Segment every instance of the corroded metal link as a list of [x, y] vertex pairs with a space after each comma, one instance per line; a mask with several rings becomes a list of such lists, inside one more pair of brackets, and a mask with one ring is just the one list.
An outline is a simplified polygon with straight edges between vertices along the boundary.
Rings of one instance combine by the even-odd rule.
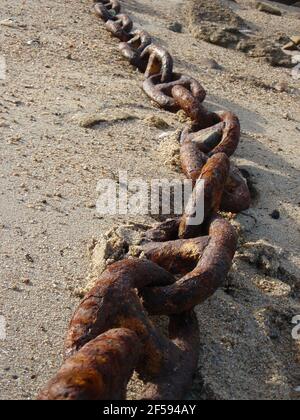
[[183, 144], [191, 142], [195, 144], [199, 150], [208, 155], [213, 149], [219, 145], [222, 140], [223, 132], [225, 125], [224, 121], [217, 124], [197, 132], [191, 132], [190, 127], [185, 127], [182, 132], [180, 141], [182, 145]]
[[117, 0], [95, 0], [94, 3], [94, 9], [97, 16], [101, 18], [104, 22], [106, 22], [110, 19], [111, 19], [116, 15], [120, 13], [121, 9], [121, 5], [119, 1]]
[[183, 87], [188, 90], [191, 94], [193, 98], [200, 102], [203, 102], [206, 96], [206, 92], [200, 83], [195, 79], [191, 77], [177, 73], [173, 73], [170, 81], [166, 83], [162, 83], [160, 75], [155, 75], [147, 79], [143, 84], [143, 88], [146, 94], [157, 104], [161, 107], [170, 111], [178, 111], [180, 108], [180, 106], [177, 102], [172, 95], [172, 91], [174, 87], [179, 86]]
[[[229, 158], [235, 151], [240, 141], [240, 122], [232, 112], [210, 112], [202, 105], [207, 93], [198, 81], [190, 77], [173, 72], [173, 59], [167, 50], [152, 43], [150, 35], [143, 31], [132, 31], [133, 24], [129, 16], [121, 13], [121, 6], [118, 0], [94, 0], [95, 14], [104, 21], [107, 29], [121, 41], [120, 50], [126, 59], [145, 73], [144, 91], [158, 106], [173, 112], [182, 109], [192, 121], [192, 128], [184, 129], [181, 136], [181, 163], [184, 174], [193, 181], [195, 187], [189, 205], [181, 218], [168, 220], [145, 233], [146, 242], [142, 247], [146, 259], [127, 259], [111, 265], [102, 275], [94, 287], [80, 303], [70, 323], [65, 343], [65, 361], [58, 373], [38, 396], [41, 400], [109, 400], [125, 398], [127, 385], [134, 370], [138, 372], [145, 385], [139, 398], [162, 400], [182, 399], [190, 386], [198, 364], [199, 328], [193, 308], [213, 295], [218, 288], [223, 285], [232, 263], [237, 246], [237, 236], [234, 228], [229, 222], [216, 213], [220, 210], [238, 212], [250, 206], [250, 194], [246, 181], [236, 166], [230, 164]], [[149, 318], [149, 314], [169, 316], [169, 335], [165, 336], [157, 329]], [[202, 192], [196, 186], [200, 180], [204, 181], [204, 221], [194, 222]]]
[[94, 10], [95, 14], [105, 22], [106, 22], [113, 18], [113, 14], [111, 14], [109, 10], [106, 8], [104, 4], [97, 2], [99, 3], [95, 3], [94, 8]]
[[238, 117], [234, 113], [227, 111], [223, 112], [215, 113], [218, 117], [220, 122], [223, 122], [225, 125], [223, 129], [223, 133], [221, 141], [218, 146], [217, 146], [208, 154], [211, 156], [217, 153], [225, 153], [229, 157], [233, 155], [237, 148], [239, 144], [241, 131], [240, 128], [240, 123]]
[[133, 37], [130, 33], [133, 27], [133, 23], [131, 19], [127, 14], [123, 14], [119, 13], [121, 9], [120, 2], [112, 0], [110, 1], [103, 0], [103, 1], [95, 3], [94, 9], [97, 16], [101, 18], [105, 23], [106, 29], [122, 41], [125, 42], [129, 41]]
[[158, 75], [161, 83], [169, 82], [171, 80], [173, 71], [173, 58], [166, 49], [162, 47], [155, 44], [151, 44], [145, 48], [141, 55], [141, 59], [147, 59], [148, 61], [147, 67], [145, 73], [145, 78], [147, 79], [152, 76]]
[[239, 213], [246, 210], [250, 207], [251, 201], [251, 195], [248, 186], [247, 182], [240, 171], [235, 165], [231, 164], [230, 173], [226, 183], [222, 199], [221, 206], [221, 210], [226, 212]]
[[195, 187], [189, 204], [186, 209], [179, 226], [179, 238], [190, 238], [198, 236], [202, 233], [202, 223], [206, 221], [220, 209], [222, 197], [229, 173], [230, 167], [230, 162], [227, 156], [223, 153], [219, 153], [210, 158], [204, 166], [198, 179], [204, 182], [204, 220], [197, 222], [196, 217], [200, 212], [200, 205], [202, 205], [203, 194], [202, 193], [202, 188]]
[[[223, 123], [218, 124], [209, 129], [187, 135], [183, 132], [182, 137], [183, 145], [182, 143], [180, 155], [181, 159], [181, 164], [183, 171], [188, 178], [192, 180], [194, 185], [195, 185], [207, 161], [208, 157], [203, 151], [207, 153], [209, 149], [215, 148], [222, 140], [223, 128]], [[220, 210], [234, 213], [238, 213], [249, 208], [251, 200], [250, 192], [246, 181], [243, 177], [238, 168], [231, 164], [229, 175], [225, 187], [220, 207]], [[214, 152], [208, 154], [214, 156]]]
[[[241, 175], [237, 168], [230, 170], [230, 163], [228, 157], [222, 153], [215, 154], [210, 158], [196, 148], [197, 145], [191, 142], [187, 142], [182, 145], [181, 151], [181, 155], [184, 171], [189, 178], [193, 180], [195, 185], [198, 180], [204, 181], [204, 221], [195, 224], [195, 218], [199, 211], [199, 204], [202, 204], [202, 189], [195, 186], [189, 205], [184, 214], [181, 220], [174, 219], [164, 223], [155, 228], [150, 230], [146, 235], [147, 238], [157, 242], [171, 241], [180, 238], [189, 238], [199, 236], [202, 232], [202, 222], [204, 222], [224, 206], [232, 206], [231, 210], [233, 213], [238, 205], [242, 206], [249, 205], [249, 199], [240, 204], [240, 200], [247, 197], [248, 188], [245, 182], [241, 183]], [[225, 195], [224, 191], [227, 186], [228, 190]], [[229, 179], [229, 175], [233, 177], [232, 181]]]
[[[208, 245], [210, 239], [208, 235], [190, 239], [181, 239], [168, 241], [163, 243], [159, 242], [151, 242], [144, 245], [143, 250], [146, 257], [153, 262], [159, 265], [169, 272], [175, 275], [176, 274], [184, 275], [193, 270], [202, 256], [205, 249]], [[169, 257], [176, 255], [176, 259]]]
[[182, 144], [180, 151], [180, 156], [182, 169], [184, 173], [188, 178], [192, 180], [194, 185], [195, 185], [202, 171], [203, 167], [206, 163], [208, 159], [207, 155], [201, 151], [197, 144], [191, 141], [187, 141]]
[[172, 275], [149, 261], [144, 261], [136, 259], [130, 259], [111, 265], [102, 276], [98, 283], [84, 299], [75, 313], [70, 325], [65, 344], [65, 352], [67, 357], [73, 354], [88, 342], [109, 329], [118, 327], [129, 328], [133, 319], [135, 325], [140, 328], [138, 334], [144, 343], [148, 342], [145, 358], [149, 361], [149, 368], [156, 369], [160, 362], [155, 351], [151, 353], [159, 345], [153, 332], [153, 326], [146, 320], [147, 318], [139, 302], [136, 301], [135, 296], [134, 289], [157, 284], [170, 284], [175, 281]]
[[[217, 289], [223, 285], [231, 265], [237, 246], [237, 237], [234, 229], [228, 221], [218, 216], [214, 216], [209, 225], [209, 243], [205, 249], [195, 269], [173, 284], [165, 287], [146, 288], [141, 291], [144, 306], [151, 314], [162, 315], [179, 314], [190, 309], [203, 302], [214, 294]], [[169, 255], [169, 265], [177, 259], [177, 251]], [[155, 257], [155, 261], [160, 265], [160, 260]], [[166, 264], [165, 257], [162, 264]], [[161, 253], [164, 258], [164, 252]], [[161, 244], [162, 248], [165, 245]]]
[[186, 114], [190, 117], [193, 122], [197, 123], [197, 126], [202, 129], [209, 127], [215, 124], [219, 121], [217, 117], [214, 113], [208, 112], [201, 103], [205, 98], [202, 100], [192, 94], [185, 86], [178, 85], [173, 87], [171, 93], [176, 103], [179, 108], [184, 110]]
[[94, 0], [94, 2], [99, 2], [103, 4], [108, 10], [112, 10], [113, 12], [117, 14], [120, 13], [121, 9], [121, 4], [119, 0]]
[[138, 362], [142, 351], [142, 347], [140, 341], [137, 336], [132, 330], [126, 329], [113, 329], [96, 338], [84, 346], [81, 350], [65, 361], [63, 365], [57, 374], [47, 385], [41, 392], [38, 399], [43, 400], [112, 400], [125, 399], [127, 385]]
[[176, 102], [197, 125], [201, 130], [196, 133], [190, 133], [189, 130], [184, 130], [180, 141], [183, 143], [190, 141], [197, 143], [199, 150], [211, 156], [217, 153], [224, 153], [229, 157], [235, 152], [239, 144], [240, 138], [240, 123], [238, 117], [234, 114], [228, 111], [215, 113], [207, 111], [201, 103], [196, 99], [182, 86], [175, 86], [172, 90], [172, 95]]
[[132, 37], [130, 33], [133, 27], [133, 23], [131, 19], [128, 15], [124, 14], [118, 14], [113, 18], [107, 21], [105, 24], [107, 30], [112, 33], [112, 35], [116, 37], [122, 41], [125, 42], [129, 41]]
[[[125, 328], [135, 332], [142, 345], [142, 354], [135, 368], [147, 384], [143, 398], [160, 399], [172, 399], [183, 398], [184, 392], [191, 383], [194, 369], [197, 365], [198, 353], [195, 347], [198, 337], [198, 325], [192, 312], [184, 314], [179, 318], [175, 317], [170, 319], [170, 328], [172, 332], [171, 340], [158, 332], [148, 317], [135, 290], [150, 286], [167, 285], [175, 282], [175, 278], [162, 268], [148, 260], [130, 259], [116, 263], [108, 268], [103, 274], [96, 285], [83, 300], [76, 311], [70, 324], [66, 342], [66, 355], [71, 357], [89, 342], [111, 328]], [[188, 357], [184, 354], [188, 349], [190, 352]], [[191, 323], [188, 326], [188, 319]], [[184, 370], [185, 375], [181, 375]]]
[[147, 58], [141, 59], [141, 55], [145, 48], [152, 43], [152, 38], [147, 32], [140, 30], [131, 33], [132, 37], [128, 42], [124, 42], [120, 43], [119, 48], [123, 56], [133, 65], [137, 67], [144, 72], [146, 71], [147, 63]]
[[217, 153], [224, 153], [229, 157], [233, 155], [239, 145], [240, 137], [240, 124], [236, 115], [230, 112], [222, 112], [218, 113], [211, 113], [215, 121], [219, 120], [219, 122], [207, 128], [193, 133], [188, 127], [184, 129], [181, 136], [181, 143], [185, 144], [190, 142], [194, 144], [196, 149], [210, 156], [211, 156]]

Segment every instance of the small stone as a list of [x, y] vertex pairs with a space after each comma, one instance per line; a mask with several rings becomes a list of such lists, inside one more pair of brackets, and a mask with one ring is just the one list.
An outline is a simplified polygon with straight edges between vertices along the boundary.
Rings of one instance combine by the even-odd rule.
[[283, 118], [289, 121], [293, 121], [293, 119], [289, 113], [285, 113], [284, 115], [283, 113]]
[[258, 2], [256, 4], [256, 9], [260, 10], [259, 11], [275, 15], [280, 16], [282, 16], [282, 13], [280, 9], [269, 4]]
[[280, 212], [278, 210], [274, 210], [270, 215], [272, 219], [273, 218], [275, 220], [281, 219], [280, 218]]
[[23, 282], [23, 284], [27, 285], [31, 285], [30, 279], [24, 279]]
[[32, 39], [28, 41], [27, 40], [27, 45], [32, 46], [36, 45], [40, 45], [40, 40], [37, 38], [33, 39]]
[[155, 128], [163, 130], [163, 129], [167, 129], [169, 128], [169, 124], [164, 120], [161, 118], [154, 115], [149, 115], [151, 116], [148, 116], [144, 119], [145, 123], [151, 127], [155, 127]]
[[26, 25], [24, 24], [20, 24], [16, 22], [12, 19], [8, 18], [10, 19], [5, 19], [1, 21], [0, 20], [0, 25], [3, 26], [15, 29], [22, 28], [26, 28]]
[[274, 85], [274, 89], [279, 92], [281, 93], [286, 92], [286, 94], [289, 90], [289, 87], [288, 83], [284, 81], [281, 81], [279, 82]]
[[166, 27], [170, 30], [176, 33], [182, 33], [182, 24], [176, 21], [174, 22], [172, 22]]
[[217, 70], [223, 70], [223, 67], [217, 63], [217, 61], [213, 59], [203, 59], [201, 63], [204, 66], [208, 69]]
[[28, 261], [32, 263], [34, 262], [34, 259], [32, 258], [30, 254], [26, 254], [25, 257], [27, 260]]
[[213, 44], [229, 48], [235, 47], [243, 36], [238, 30], [238, 29], [227, 27], [229, 28], [224, 28], [212, 29], [212, 31], [207, 34], [207, 38], [205, 40]]

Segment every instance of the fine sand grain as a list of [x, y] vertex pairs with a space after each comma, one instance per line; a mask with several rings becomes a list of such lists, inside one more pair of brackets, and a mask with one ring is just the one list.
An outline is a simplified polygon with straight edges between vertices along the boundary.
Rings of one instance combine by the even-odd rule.
[[[119, 169], [128, 170], [131, 177], [174, 179], [181, 176], [175, 160], [168, 161], [167, 151], [170, 138], [181, 125], [179, 117], [155, 108], [141, 90], [142, 75], [129, 66], [120, 56], [117, 41], [106, 32], [101, 22], [90, 13], [91, 1], [66, 1], [1, 0], [0, 25], [0, 50], [6, 61], [8, 77], [0, 82], [1, 175], [0, 225], [1, 241], [0, 264], [1, 277], [0, 314], [7, 319], [7, 339], [0, 341], [0, 399], [34, 399], [38, 391], [57, 370], [61, 363], [64, 337], [68, 323], [79, 300], [77, 290], [86, 286], [89, 271], [91, 246], [114, 224], [132, 221], [153, 224], [151, 216], [100, 218], [95, 210], [97, 182], [103, 178], [117, 178]], [[299, 169], [300, 115], [300, 81], [292, 78], [290, 69], [272, 67], [235, 50], [230, 50], [195, 39], [188, 27], [181, 0], [129, 0], [122, 2], [138, 26], [148, 31], [174, 55], [176, 68], [201, 80], [208, 92], [207, 105], [212, 110], [229, 109], [239, 116], [242, 126], [242, 141], [234, 160], [249, 173], [255, 195], [251, 209], [238, 216], [235, 222], [240, 232], [240, 247], [227, 286], [197, 310], [201, 332], [199, 371], [190, 398], [199, 399], [297, 399], [300, 382], [300, 343], [292, 338], [292, 318], [300, 313], [299, 295], [300, 249]], [[284, 12], [282, 17], [264, 14], [253, 8], [253, 2], [238, 0], [233, 9], [248, 25], [261, 33], [281, 32], [289, 36], [299, 34], [299, 9], [279, 6]], [[176, 20], [184, 26], [181, 34], [167, 28]], [[212, 70], [208, 65], [210, 58], [215, 60], [224, 70]], [[130, 397], [137, 397], [140, 383], [132, 384]], [[276, 210], [280, 212], [279, 220], [269, 216]]]

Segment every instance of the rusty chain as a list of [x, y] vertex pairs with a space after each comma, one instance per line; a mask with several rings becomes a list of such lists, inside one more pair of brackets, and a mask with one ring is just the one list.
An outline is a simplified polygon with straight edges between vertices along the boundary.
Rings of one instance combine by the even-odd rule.
[[[210, 113], [203, 105], [207, 92], [196, 79], [173, 71], [173, 59], [167, 50], [155, 44], [148, 32], [133, 30], [133, 23], [129, 16], [121, 12], [121, 6], [118, 0], [93, 1], [95, 14], [102, 19], [108, 31], [121, 41], [120, 52], [133, 65], [145, 73], [144, 91], [158, 106], [173, 112], [183, 110], [191, 120], [191, 125], [183, 129], [181, 137], [181, 163], [184, 174], [196, 184], [199, 179], [205, 180], [205, 221], [199, 226], [188, 223], [194, 212], [187, 211], [181, 218], [166, 221], [148, 231], [145, 236], [147, 240], [143, 247], [145, 259], [129, 258], [111, 265], [103, 274], [95, 286], [85, 297], [75, 312], [70, 324], [65, 344], [65, 362], [57, 374], [40, 393], [38, 398], [44, 400], [97, 400], [126, 398], [127, 385], [135, 370], [144, 383], [140, 399], [182, 399], [191, 385], [198, 363], [199, 330], [194, 308], [214, 294], [217, 289], [222, 286], [230, 269], [237, 246], [237, 237], [233, 226], [218, 214], [219, 210], [237, 213], [250, 207], [250, 195], [247, 183], [238, 169], [229, 159], [238, 147], [240, 136], [240, 126], [238, 118], [231, 112]], [[169, 332], [167, 336], [160, 332], [151, 321], [149, 315], [165, 315], [169, 317]], [[197, 187], [192, 196], [193, 210], [197, 204]]]

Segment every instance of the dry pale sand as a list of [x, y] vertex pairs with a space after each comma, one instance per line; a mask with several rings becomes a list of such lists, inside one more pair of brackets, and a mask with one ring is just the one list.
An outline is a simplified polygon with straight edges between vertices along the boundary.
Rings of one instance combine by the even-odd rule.
[[[121, 217], [99, 218], [95, 209], [97, 183], [102, 177], [115, 177], [120, 169], [129, 170], [132, 178], [180, 177], [179, 170], [165, 163], [163, 130], [151, 126], [147, 121], [151, 115], [161, 116], [170, 126], [170, 134], [181, 125], [176, 116], [154, 108], [139, 87], [143, 77], [121, 59], [116, 42], [90, 12], [91, 1], [1, 1], [0, 21], [12, 19], [9, 25], [0, 25], [0, 49], [7, 62], [7, 79], [0, 82], [1, 170], [0, 182], [1, 186], [0, 214], [1, 248], [0, 259], [1, 281], [0, 314], [7, 318], [7, 339], [0, 342], [0, 399], [32, 399], [61, 364], [63, 342], [67, 325], [78, 301], [76, 290], [85, 285], [89, 266], [89, 245], [114, 224], [129, 220]], [[289, 69], [273, 68], [237, 52], [195, 40], [185, 25], [182, 34], [171, 32], [167, 25], [174, 20], [184, 23], [180, 0], [129, 0], [122, 2], [137, 24], [150, 32], [174, 55], [177, 69], [201, 80], [209, 93], [207, 104], [212, 109], [230, 109], [240, 116], [243, 132], [242, 142], [234, 160], [249, 172], [257, 194], [251, 209], [238, 217], [237, 221], [241, 234], [241, 245], [227, 286], [197, 310], [202, 333], [199, 370], [191, 397], [198, 399], [297, 399], [299, 394], [293, 390], [300, 384], [300, 343], [292, 339], [292, 317], [300, 314], [299, 296], [300, 248], [299, 234], [300, 222], [299, 198], [300, 80], [293, 80]], [[282, 17], [266, 15], [251, 8], [251, 2], [238, 0], [235, 8], [240, 15], [263, 33], [283, 32], [290, 36], [299, 32], [299, 11], [292, 9]], [[100, 112], [108, 119], [91, 130], [81, 127], [82, 117]], [[204, 58], [213, 58], [224, 67], [223, 71], [206, 69]], [[271, 88], [279, 82], [285, 82], [288, 88], [286, 93]], [[276, 209], [280, 211], [280, 220], [273, 220], [269, 214]], [[153, 219], [138, 216], [137, 221], [152, 223]], [[135, 398], [137, 384], [130, 396]]]

